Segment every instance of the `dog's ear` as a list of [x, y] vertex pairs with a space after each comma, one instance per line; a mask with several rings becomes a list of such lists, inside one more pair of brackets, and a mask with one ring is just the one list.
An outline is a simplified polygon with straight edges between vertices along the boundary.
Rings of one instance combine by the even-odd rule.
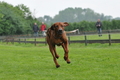
[[64, 26], [65, 27], [70, 25], [66, 22], [63, 22]]
[[52, 30], [54, 30], [54, 25], [55, 27], [54, 23], [50, 28]]

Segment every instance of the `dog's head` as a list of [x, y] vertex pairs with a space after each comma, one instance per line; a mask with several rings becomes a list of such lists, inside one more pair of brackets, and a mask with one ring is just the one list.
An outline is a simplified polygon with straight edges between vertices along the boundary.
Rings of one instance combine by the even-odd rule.
[[53, 24], [50, 28], [50, 29], [55, 31], [56, 32], [61, 35], [64, 31], [64, 27], [68, 26], [69, 24], [66, 22], [57, 22]]

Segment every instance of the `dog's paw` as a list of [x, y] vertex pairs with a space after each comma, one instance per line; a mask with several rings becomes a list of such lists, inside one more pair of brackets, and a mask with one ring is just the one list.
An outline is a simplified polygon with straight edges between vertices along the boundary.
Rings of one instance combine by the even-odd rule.
[[59, 68], [60, 66], [61, 65], [56, 65], [56, 68]]
[[56, 58], [58, 59], [59, 57], [57, 54]]
[[66, 63], [70, 64], [72, 62], [69, 61]]

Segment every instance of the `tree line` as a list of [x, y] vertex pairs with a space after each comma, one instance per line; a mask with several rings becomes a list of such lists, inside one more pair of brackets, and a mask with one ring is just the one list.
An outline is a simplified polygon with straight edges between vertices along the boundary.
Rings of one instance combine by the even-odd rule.
[[[66, 9], [59, 11], [59, 13], [53, 17], [53, 18], [47, 15], [46, 15], [43, 17], [39, 17], [38, 20], [41, 20], [47, 23], [50, 23], [59, 22], [57, 21], [62, 22], [66, 22], [64, 21], [69, 22], [76, 22], [85, 21], [83, 20], [88, 21], [97, 21], [95, 20], [100, 19], [102, 21], [106, 20], [110, 20], [114, 18], [111, 16], [107, 16], [103, 14], [98, 14], [100, 13], [95, 12], [92, 10], [88, 8], [83, 8], [85, 9], [79, 8], [66, 8]], [[120, 18], [116, 18], [114, 19], [119, 19], [120, 21]]]
[[[70, 25], [69, 26], [65, 28], [67, 32], [68, 31], [75, 30], [75, 29], [79, 29], [81, 31], [95, 31], [96, 29], [95, 23], [97, 22], [94, 21], [82, 21], [78, 22], [70, 23]], [[102, 25], [102, 30], [109, 30], [120, 29], [120, 20], [104, 20], [106, 21], [101, 21], [103, 26]]]
[[37, 19], [32, 17], [32, 13], [30, 12], [29, 8], [22, 4], [15, 6], [14, 6], [3, 1], [1, 2], [0, 3], [0, 35], [4, 35], [17, 34], [23, 34], [28, 33], [32, 31], [32, 30], [31, 26], [32, 27], [34, 22], [39, 23], [40, 23]]
[[66, 31], [70, 31], [75, 29], [79, 29], [81, 31], [91, 31], [96, 30], [95, 25], [97, 19], [101, 19], [102, 23], [103, 24], [102, 29], [105, 30], [120, 29], [120, 21], [118, 17], [117, 20], [113, 19], [112, 20], [112, 16], [104, 16], [104, 14], [100, 14], [96, 13], [92, 10], [88, 8], [88, 9], [77, 8], [73, 9], [74, 8], [68, 8], [59, 12], [59, 14], [54, 16], [54, 18], [50, 17], [51, 16], [46, 16], [37, 18], [33, 17], [32, 13], [29, 8], [24, 5], [25, 4], [19, 4], [21, 5], [14, 6], [3, 1], [0, 1], [0, 35], [4, 35], [19, 34], [25, 34], [32, 33], [32, 27], [35, 22], [39, 25], [38, 26], [42, 23], [40, 22], [45, 22], [45, 23], [47, 26], [48, 29], [54, 22], [69, 22], [70, 25], [64, 29], [68, 30]]

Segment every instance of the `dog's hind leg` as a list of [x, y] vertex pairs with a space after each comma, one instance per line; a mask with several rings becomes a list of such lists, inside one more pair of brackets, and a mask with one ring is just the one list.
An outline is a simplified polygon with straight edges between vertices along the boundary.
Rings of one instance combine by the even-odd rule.
[[54, 50], [55, 46], [49, 46], [50, 51], [53, 57], [54, 62], [56, 66], [56, 68], [60, 67], [60, 66], [57, 61], [56, 56], [54, 52]]

